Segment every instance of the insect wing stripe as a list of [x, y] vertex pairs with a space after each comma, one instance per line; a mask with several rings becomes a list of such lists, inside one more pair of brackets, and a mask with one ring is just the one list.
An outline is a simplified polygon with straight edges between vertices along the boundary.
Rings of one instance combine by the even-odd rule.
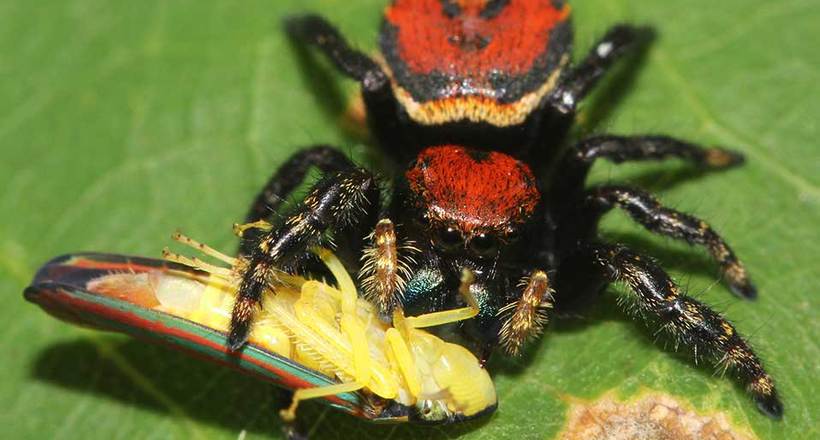
[[[165, 250], [165, 261], [102, 254], [70, 255], [53, 260], [40, 269], [24, 296], [52, 314], [68, 321], [100, 329], [116, 331], [168, 345], [203, 358], [227, 365], [294, 391], [291, 406], [279, 413], [286, 420], [293, 420], [299, 402], [306, 399], [319, 399], [359, 418], [383, 422], [402, 422], [449, 423], [480, 415], [495, 408], [496, 398], [492, 380], [473, 355], [462, 348], [419, 330], [400, 335], [407, 341], [386, 341], [386, 332], [398, 335], [397, 331], [377, 318], [372, 305], [358, 297], [356, 286], [338, 258], [327, 250], [315, 250], [336, 279], [339, 288], [297, 276], [285, 275], [265, 288], [263, 299], [264, 309], [257, 326], [250, 331], [250, 344], [238, 352], [229, 350], [226, 338], [244, 261], [227, 256], [182, 235], [174, 239], [229, 264], [231, 268], [221, 267]], [[433, 374], [441, 368], [454, 372], [472, 370], [469, 382], [479, 393], [463, 392], [463, 375]], [[438, 411], [427, 413], [421, 408], [429, 404], [436, 406]]]
[[[291, 389], [319, 387], [338, 384], [338, 382], [293, 361], [250, 344], [241, 353], [229, 353], [226, 348], [226, 335], [197, 323], [156, 310], [147, 309], [123, 300], [112, 298], [88, 291], [82, 286], [43, 279], [47, 273], [54, 273], [76, 280], [80, 279], [84, 273], [92, 277], [100, 273], [92, 264], [99, 259], [105, 271], [130, 269], [137, 273], [160, 269], [164, 266], [176, 266], [162, 261], [102, 254], [79, 254], [67, 259], [63, 257], [53, 260], [44, 267], [24, 294], [26, 299], [39, 305], [46, 311], [56, 317], [70, 322], [101, 329], [118, 332], [164, 344], [201, 358], [237, 369], [277, 385]], [[362, 410], [361, 396], [350, 392], [321, 398], [328, 404], [360, 418], [369, 418], [367, 413]], [[65, 265], [73, 262], [81, 262], [79, 266]], [[131, 265], [130, 261], [137, 261], [144, 263]]]

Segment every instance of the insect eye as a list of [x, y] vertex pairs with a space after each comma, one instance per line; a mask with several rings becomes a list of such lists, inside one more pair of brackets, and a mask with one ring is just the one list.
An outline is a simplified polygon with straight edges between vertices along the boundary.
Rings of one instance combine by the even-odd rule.
[[499, 242], [494, 235], [483, 233], [474, 237], [470, 241], [470, 249], [476, 254], [480, 256], [493, 256], [499, 251]]
[[448, 227], [439, 231], [436, 236], [435, 239], [437, 245], [444, 250], [449, 251], [455, 250], [463, 246], [463, 238], [459, 230], [452, 227]]

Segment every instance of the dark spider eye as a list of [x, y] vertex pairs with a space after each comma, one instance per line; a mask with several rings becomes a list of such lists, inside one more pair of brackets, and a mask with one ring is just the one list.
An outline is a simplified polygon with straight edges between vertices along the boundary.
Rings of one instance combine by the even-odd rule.
[[504, 241], [507, 243], [513, 243], [518, 242], [521, 238], [521, 232], [517, 230], [514, 230], [514, 231], [507, 234]]
[[448, 227], [445, 229], [439, 230], [435, 238], [436, 244], [443, 249], [449, 251], [455, 250], [463, 246], [463, 238], [460, 232], [456, 228]]
[[480, 256], [493, 256], [498, 252], [499, 246], [499, 242], [494, 235], [482, 233], [482, 234], [476, 236], [471, 239], [469, 245], [471, 250], [476, 254]]

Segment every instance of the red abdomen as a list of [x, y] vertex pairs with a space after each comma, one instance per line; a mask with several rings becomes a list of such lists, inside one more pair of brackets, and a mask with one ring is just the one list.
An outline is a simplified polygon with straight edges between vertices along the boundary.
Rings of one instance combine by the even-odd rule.
[[507, 126], [521, 124], [548, 92], [554, 88], [561, 70], [568, 60], [568, 54], [571, 44], [571, 30], [569, 24], [569, 7], [555, 0], [396, 0], [386, 10], [380, 42], [399, 102], [415, 122], [428, 125], [462, 121], [483, 122], [498, 126]]

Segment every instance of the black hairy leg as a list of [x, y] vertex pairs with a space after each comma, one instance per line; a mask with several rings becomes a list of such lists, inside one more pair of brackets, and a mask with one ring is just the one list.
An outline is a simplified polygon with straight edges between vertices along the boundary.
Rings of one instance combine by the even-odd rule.
[[578, 104], [617, 61], [637, 49], [651, 41], [655, 33], [649, 28], [644, 28], [621, 24], [613, 27], [597, 42], [583, 60], [572, 69], [551, 94], [550, 99], [550, 105], [562, 114], [570, 114], [574, 113]]
[[360, 51], [353, 49], [337, 29], [321, 16], [315, 15], [292, 16], [285, 21], [287, 33], [293, 38], [305, 44], [313, 45], [322, 51], [342, 73], [362, 83], [362, 86], [369, 90], [374, 90], [388, 84], [387, 77], [375, 61]]
[[575, 159], [583, 163], [591, 164], [597, 159], [602, 158], [617, 163], [638, 160], [661, 160], [669, 158], [680, 158], [706, 168], [725, 168], [742, 164], [745, 158], [739, 153], [725, 148], [707, 148], [667, 136], [657, 135], [620, 136], [612, 135], [601, 135], [587, 138], [579, 142], [574, 149]]
[[[355, 165], [346, 155], [330, 146], [318, 145], [299, 151], [292, 156], [277, 169], [256, 196], [245, 217], [245, 223], [251, 223], [269, 218], [279, 208], [286, 197], [302, 184], [310, 168], [316, 167], [324, 174], [331, 174], [343, 171], [354, 169]], [[245, 255], [252, 250], [247, 248], [252, 242], [252, 235], [258, 235], [259, 231], [250, 229], [246, 232], [248, 240], [243, 240], [241, 244], [240, 253]]]
[[693, 350], [696, 355], [709, 355], [716, 361], [718, 366], [734, 372], [755, 400], [761, 411], [773, 418], [782, 418], [783, 407], [772, 379], [765, 370], [760, 360], [732, 325], [719, 314], [701, 303], [684, 295], [664, 270], [653, 261], [622, 246], [602, 244], [590, 245], [585, 251], [595, 266], [601, 269], [603, 275], [609, 282], [621, 282], [627, 285], [631, 293], [620, 302], [629, 310], [637, 310], [644, 316], [657, 323], [662, 331], [673, 338], [675, 342]]
[[317, 48], [345, 75], [359, 82], [367, 111], [369, 126], [376, 138], [386, 142], [395, 138], [398, 128], [398, 122], [395, 117], [397, 109], [389, 78], [375, 61], [360, 51], [353, 49], [337, 29], [319, 15], [302, 15], [288, 18], [285, 23], [288, 34], [296, 43]]
[[311, 247], [319, 245], [326, 233], [333, 233], [356, 223], [369, 212], [378, 209], [379, 189], [375, 178], [369, 171], [359, 168], [325, 176], [313, 186], [306, 197], [286, 216], [281, 224], [264, 231], [261, 235], [254, 235], [242, 238], [251, 242], [240, 246], [248, 250], [246, 267], [243, 272], [237, 297], [232, 313], [228, 343], [230, 350], [238, 350], [245, 342], [263, 291], [278, 270], [288, 271]]
[[589, 191], [586, 202], [590, 209], [593, 218], [598, 218], [616, 206], [629, 214], [631, 218], [651, 232], [686, 241], [690, 244], [704, 246], [719, 265], [732, 292], [741, 298], [754, 299], [758, 293], [750, 278], [746, 269], [726, 242], [705, 222], [691, 215], [665, 207], [649, 193], [640, 189], [614, 185], [612, 186], [600, 186]]
[[591, 167], [599, 159], [605, 159], [617, 164], [629, 161], [659, 161], [675, 158], [684, 160], [702, 168], [711, 169], [724, 169], [743, 164], [745, 159], [742, 154], [732, 150], [718, 147], [708, 148], [663, 135], [637, 135], [633, 136], [601, 135], [583, 139], [567, 151], [559, 170], [559, 177], [555, 182], [554, 194], [562, 199], [566, 193], [582, 188]]
[[278, 168], [255, 198], [245, 218], [245, 222], [249, 223], [267, 218], [278, 209], [285, 197], [290, 194], [303, 182], [308, 170], [312, 167], [316, 167], [324, 174], [329, 174], [355, 168], [355, 164], [344, 154], [331, 146], [317, 145], [298, 151]]

